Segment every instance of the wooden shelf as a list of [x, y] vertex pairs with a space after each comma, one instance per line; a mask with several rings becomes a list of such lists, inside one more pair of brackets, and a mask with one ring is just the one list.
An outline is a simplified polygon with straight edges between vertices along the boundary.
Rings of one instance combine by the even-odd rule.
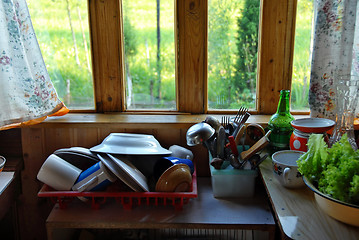
[[3, 171], [0, 174], [0, 221], [10, 209], [16, 201], [21, 191], [20, 176], [20, 172], [22, 168], [22, 160], [19, 158], [7, 158]]
[[210, 178], [198, 178], [198, 198], [193, 199], [180, 210], [175, 210], [170, 206], [140, 206], [130, 210], [125, 210], [116, 202], [105, 204], [98, 210], [93, 210], [87, 205], [79, 201], [69, 205], [67, 209], [60, 209], [56, 204], [47, 219], [46, 224], [48, 235], [48, 239], [53, 239], [55, 230], [72, 228], [79, 229], [163, 229], [167, 228], [184, 229], [249, 229], [267, 232], [270, 239], [274, 239], [275, 223], [265, 194], [265, 190], [259, 186], [254, 198], [240, 199], [218, 199], [213, 197]]

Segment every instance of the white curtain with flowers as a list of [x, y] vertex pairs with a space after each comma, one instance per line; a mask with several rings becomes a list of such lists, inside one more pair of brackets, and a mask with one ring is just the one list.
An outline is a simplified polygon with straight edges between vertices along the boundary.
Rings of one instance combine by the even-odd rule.
[[358, 0], [315, 0], [314, 27], [314, 38], [312, 59], [311, 78], [309, 94], [309, 103], [312, 117], [322, 117], [335, 120], [336, 113], [334, 84], [336, 80], [336, 75], [341, 74], [346, 74], [359, 75], [359, 5]]
[[21, 123], [36, 119], [40, 119], [57, 112], [64, 107], [63, 103], [59, 100], [51, 81], [45, 65], [42, 56], [34, 31], [27, 6], [26, 0], [0, 0], [0, 100], [0, 130], [12, 126], [16, 126]]

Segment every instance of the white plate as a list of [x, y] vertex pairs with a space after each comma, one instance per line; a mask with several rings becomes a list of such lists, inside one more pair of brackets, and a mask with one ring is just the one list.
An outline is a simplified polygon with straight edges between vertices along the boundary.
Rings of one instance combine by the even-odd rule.
[[142, 134], [122, 133], [112, 133], [105, 138], [101, 144], [93, 147], [90, 150], [94, 152], [103, 153], [115, 154], [130, 155], [170, 155], [172, 152], [164, 148], [162, 148], [158, 141], [151, 135]]
[[126, 160], [121, 160], [109, 154], [98, 154], [98, 156], [103, 163], [121, 180], [132, 189], [137, 192], [149, 191], [149, 187], [148, 186], [146, 177], [130, 162]]
[[329, 119], [321, 118], [302, 118], [304, 119], [299, 119], [291, 121], [291, 125], [295, 128], [303, 132], [310, 133], [323, 133], [329, 130], [335, 125], [335, 121]]

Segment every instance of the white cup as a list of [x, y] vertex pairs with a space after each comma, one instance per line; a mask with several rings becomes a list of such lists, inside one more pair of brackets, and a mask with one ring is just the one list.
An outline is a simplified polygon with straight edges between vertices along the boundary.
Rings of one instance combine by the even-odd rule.
[[81, 173], [82, 170], [74, 166], [68, 162], [57, 156], [52, 153], [45, 161], [39, 171], [37, 177], [37, 179], [55, 189], [56, 190], [64, 191], [71, 190], [72, 187]]
[[281, 151], [275, 152], [272, 156], [273, 173], [274, 177], [278, 180], [281, 185], [288, 188], [297, 188], [301, 187], [305, 185], [302, 176], [298, 170], [297, 159], [305, 152], [293, 150], [283, 150]]
[[72, 190], [73, 190], [81, 192], [86, 191], [92, 191], [101, 190], [108, 186], [110, 183], [114, 182], [117, 178], [114, 174], [110, 172], [107, 168], [102, 162], [98, 162], [86, 170], [81, 173], [75, 184], [72, 188]]
[[171, 147], [170, 145], [169, 151], [170, 151], [173, 153], [169, 156], [183, 159], [188, 159], [193, 160], [193, 154], [191, 150], [185, 148], [178, 145], [172, 145]]

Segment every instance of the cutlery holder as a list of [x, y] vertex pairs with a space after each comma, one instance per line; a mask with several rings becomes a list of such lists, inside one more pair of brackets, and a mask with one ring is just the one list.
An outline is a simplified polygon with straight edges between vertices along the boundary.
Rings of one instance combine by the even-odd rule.
[[[210, 165], [211, 180], [212, 184], [213, 196], [217, 198], [253, 198], [255, 191], [255, 181], [258, 174], [258, 169], [252, 170], [234, 169], [228, 162], [223, 163], [229, 166], [219, 170]], [[209, 154], [209, 161], [211, 162], [212, 158], [211, 154]]]

